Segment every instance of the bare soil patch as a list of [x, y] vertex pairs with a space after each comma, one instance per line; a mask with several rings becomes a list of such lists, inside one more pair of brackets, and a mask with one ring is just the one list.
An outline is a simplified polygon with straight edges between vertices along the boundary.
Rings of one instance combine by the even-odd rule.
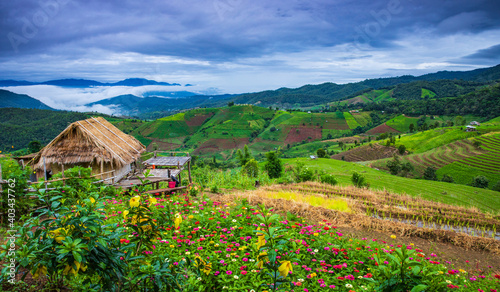
[[[285, 143], [297, 143], [306, 140], [310, 141], [319, 140], [322, 138], [322, 132], [320, 128], [313, 128], [304, 126], [300, 126], [298, 127], [292, 127], [289, 131], [287, 136], [285, 140]], [[310, 137], [311, 139], [308, 138]]]
[[368, 131], [367, 133], [374, 135], [377, 134], [389, 132], [397, 133], [401, 133], [401, 132], [389, 126], [384, 123], [384, 124], [378, 126]]

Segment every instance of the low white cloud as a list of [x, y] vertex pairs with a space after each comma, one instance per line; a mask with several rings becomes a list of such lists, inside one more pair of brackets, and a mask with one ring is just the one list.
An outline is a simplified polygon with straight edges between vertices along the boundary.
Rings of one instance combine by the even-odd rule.
[[202, 87], [198, 85], [188, 86], [142, 86], [138, 87], [118, 86], [104, 86], [84, 88], [71, 88], [48, 85], [35, 85], [31, 86], [2, 87], [7, 90], [20, 94], [26, 94], [38, 100], [55, 109], [77, 111], [96, 111], [108, 114], [120, 114], [117, 108], [94, 105], [93, 107], [88, 107], [84, 105], [105, 99], [123, 95], [131, 94], [141, 97], [147, 92], [163, 92], [188, 91], [201, 94], [206, 91], [213, 91], [213, 89]]

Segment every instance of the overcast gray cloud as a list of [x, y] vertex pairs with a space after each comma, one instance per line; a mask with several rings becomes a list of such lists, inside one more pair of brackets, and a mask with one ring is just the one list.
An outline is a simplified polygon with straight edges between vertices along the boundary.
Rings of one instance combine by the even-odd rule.
[[221, 0], [196, 1], [192, 0], [159, 1], [95, 0], [88, 1], [70, 0], [19, 0], [0, 2], [0, 79], [20, 79], [38, 81], [61, 78], [83, 78], [101, 81], [116, 81], [130, 77], [140, 77], [169, 82], [193, 83], [203, 87], [216, 87], [225, 92], [236, 93], [330, 81], [339, 83], [400, 74], [421, 74], [442, 70], [464, 70], [493, 65], [498, 61], [498, 41], [500, 37], [500, 4], [495, 0], [456, 0], [452, 1], [416, 0], [353, 1], [343, 0], [283, 0], [279, 1]]

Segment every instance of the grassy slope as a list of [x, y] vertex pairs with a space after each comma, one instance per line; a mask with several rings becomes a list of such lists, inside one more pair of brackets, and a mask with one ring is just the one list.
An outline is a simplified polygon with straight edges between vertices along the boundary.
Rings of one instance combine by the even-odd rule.
[[477, 133], [473, 132], [466, 132], [458, 127], [446, 127], [444, 128], [439, 128], [417, 133], [412, 135], [403, 136], [398, 140], [396, 142], [396, 146], [400, 145], [402, 144], [406, 146], [407, 150], [411, 151], [415, 153], [422, 153], [446, 144], [450, 143], [454, 141], [460, 140], [471, 137], [477, 136]]
[[492, 212], [498, 212], [500, 209], [500, 193], [490, 190], [475, 188], [467, 186], [434, 181], [418, 180], [394, 176], [359, 164], [330, 159], [318, 159], [314, 160], [298, 158], [299, 159], [284, 159], [284, 163], [295, 164], [299, 161], [304, 162], [306, 166], [316, 169], [321, 169], [334, 175], [341, 185], [348, 185], [352, 184], [350, 180], [353, 171], [363, 174], [366, 178], [369, 184], [371, 189], [387, 190], [392, 192], [403, 193], [413, 196], [419, 196], [425, 199], [441, 202], [448, 204], [469, 207], [476, 207], [483, 211]]
[[408, 132], [409, 130], [410, 124], [414, 123], [414, 127], [418, 126], [417, 125], [418, 118], [410, 117], [408, 117], [404, 115], [400, 115], [386, 122], [387, 125], [403, 133]]

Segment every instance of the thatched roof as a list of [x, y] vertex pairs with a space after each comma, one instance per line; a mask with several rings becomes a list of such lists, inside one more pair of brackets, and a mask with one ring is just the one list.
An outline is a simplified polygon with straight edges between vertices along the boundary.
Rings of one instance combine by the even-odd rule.
[[42, 157], [45, 157], [46, 164], [66, 164], [89, 163], [95, 163], [99, 165], [103, 162], [119, 167], [136, 161], [145, 150], [145, 146], [133, 137], [124, 133], [103, 118], [99, 117], [75, 122], [70, 125], [53, 140], [39, 152], [33, 161], [34, 168], [39, 169], [43, 168], [43, 161]]

